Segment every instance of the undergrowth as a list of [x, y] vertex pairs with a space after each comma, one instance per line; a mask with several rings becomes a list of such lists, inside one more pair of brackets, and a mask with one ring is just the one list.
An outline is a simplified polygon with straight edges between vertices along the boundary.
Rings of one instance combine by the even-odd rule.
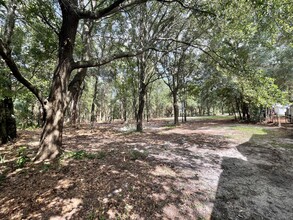
[[106, 153], [102, 151], [101, 151], [97, 153], [90, 153], [83, 150], [78, 150], [80, 151], [73, 151], [67, 152], [64, 154], [64, 158], [71, 158], [76, 160], [89, 159], [103, 159], [106, 155]]
[[18, 159], [17, 157], [16, 164], [17, 168], [22, 168], [24, 167], [26, 163], [30, 161], [30, 159], [27, 154], [28, 154], [27, 149], [27, 147], [23, 146], [21, 147], [17, 150]]

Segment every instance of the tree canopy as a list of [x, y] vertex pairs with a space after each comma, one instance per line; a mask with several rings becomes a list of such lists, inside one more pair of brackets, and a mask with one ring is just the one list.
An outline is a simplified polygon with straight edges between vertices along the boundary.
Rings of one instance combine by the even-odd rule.
[[73, 0], [46, 1], [42, 0], [15, 1], [1, 0], [0, 5], [0, 54], [1, 58], [0, 83], [0, 100], [8, 98], [13, 100], [18, 126], [43, 126], [39, 151], [35, 159], [39, 161], [56, 158], [62, 151], [62, 132], [64, 123], [70, 122], [74, 125], [81, 122], [111, 121], [115, 119], [135, 120], [138, 132], [143, 130], [143, 120], [152, 117], [169, 117], [173, 115], [175, 124], [179, 124], [179, 116], [202, 114], [230, 113], [244, 120], [255, 120], [263, 108], [268, 108], [277, 103], [288, 104], [292, 99], [293, 78], [292, 71], [292, 30], [293, 4], [289, 1], [270, 0], [266, 1], [242, 1], [223, 0], [219, 1], [143, 0], [115, 0], [107, 1]]

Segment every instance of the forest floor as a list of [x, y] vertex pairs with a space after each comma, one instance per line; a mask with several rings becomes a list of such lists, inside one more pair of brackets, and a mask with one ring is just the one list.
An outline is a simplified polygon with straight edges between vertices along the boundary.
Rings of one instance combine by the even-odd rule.
[[273, 126], [241, 124], [220, 117], [215, 119], [194, 119], [177, 127], [172, 126], [169, 120], [157, 120], [145, 124], [146, 128], [143, 133], [132, 132], [133, 126], [118, 123], [106, 124], [96, 124], [93, 130], [87, 124], [78, 129], [66, 128], [64, 134], [64, 149], [66, 153], [55, 163], [34, 164], [29, 161], [37, 149], [40, 130], [28, 131], [21, 131], [17, 141], [0, 147], [0, 219], [89, 219], [202, 219], [263, 219], [284, 220], [293, 219], [293, 130], [289, 125], [281, 128]]

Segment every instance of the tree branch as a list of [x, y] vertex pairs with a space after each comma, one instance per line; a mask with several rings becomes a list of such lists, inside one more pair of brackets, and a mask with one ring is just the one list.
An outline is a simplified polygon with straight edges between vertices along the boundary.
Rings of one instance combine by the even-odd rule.
[[117, 0], [109, 6], [105, 8], [94, 12], [86, 10], [77, 10], [77, 12], [79, 16], [80, 19], [99, 19], [108, 15], [112, 14], [115, 9], [119, 8], [119, 7], [122, 3], [126, 1], [127, 0]]
[[42, 20], [45, 25], [46, 23], [56, 35], [57, 37], [59, 34], [59, 33], [56, 27], [52, 26], [54, 25], [43, 15], [42, 14], [38, 15], [41, 20]]
[[[229, 62], [223, 57], [221, 56], [210, 48], [209, 46], [200, 45], [196, 45], [190, 42], [185, 41], [172, 38], [157, 38], [160, 40], [170, 41], [186, 45], [199, 50], [205, 54], [212, 59], [215, 63], [219, 64], [220, 67], [225, 68], [228, 66], [229, 67], [233, 69], [237, 69], [236, 67]], [[211, 52], [217, 57], [225, 62], [226, 66], [213, 56], [210, 52]], [[206, 50], [202, 48], [205, 47], [209, 49], [211, 51], [209, 52]]]
[[134, 52], [123, 52], [116, 54], [110, 56], [105, 58], [99, 59], [90, 60], [86, 61], [82, 61], [74, 62], [72, 68], [75, 69], [81, 68], [96, 67], [104, 65], [111, 62], [112, 61], [123, 58], [134, 57], [141, 54], [147, 50], [150, 48], [148, 48], [146, 49]]
[[7, 51], [4, 46], [2, 39], [0, 39], [0, 55], [4, 60], [6, 64], [9, 68], [16, 79], [33, 93], [40, 102], [43, 107], [43, 97], [39, 89], [37, 88], [30, 82], [24, 77], [23, 77], [18, 68], [12, 57], [5, 51]]
[[178, 3], [182, 8], [191, 10], [195, 13], [200, 14], [210, 15], [214, 17], [217, 15], [215, 13], [211, 11], [205, 10], [200, 9], [194, 6], [194, 7], [186, 5], [184, 2], [185, 1], [177, 0], [157, 0], [158, 2], [169, 3]]

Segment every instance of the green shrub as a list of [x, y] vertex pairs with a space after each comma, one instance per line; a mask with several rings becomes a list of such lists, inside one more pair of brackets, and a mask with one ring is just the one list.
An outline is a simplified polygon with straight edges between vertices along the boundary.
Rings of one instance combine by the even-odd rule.
[[26, 162], [29, 162], [31, 160], [29, 158], [25, 156], [22, 156], [18, 158], [16, 162], [17, 167], [19, 168], [23, 168]]
[[18, 156], [23, 156], [27, 155], [27, 147], [26, 146], [22, 146], [20, 147], [19, 147], [18, 151], [17, 149]]
[[19, 169], [20, 168], [24, 167], [25, 164], [30, 161], [30, 159], [27, 155], [27, 147], [23, 146], [19, 148], [17, 152], [19, 153], [17, 153], [18, 155], [18, 159], [16, 161], [16, 165]]

